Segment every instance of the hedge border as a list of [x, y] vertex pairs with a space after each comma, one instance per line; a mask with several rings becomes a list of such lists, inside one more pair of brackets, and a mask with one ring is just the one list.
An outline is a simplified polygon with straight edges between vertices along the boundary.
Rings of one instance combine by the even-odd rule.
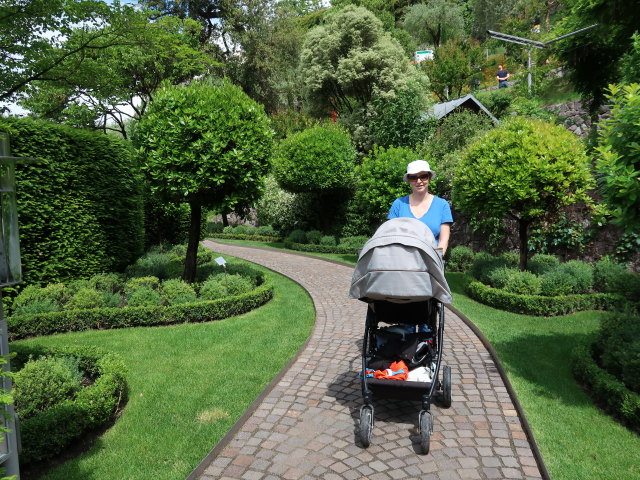
[[82, 388], [74, 400], [66, 400], [38, 415], [20, 422], [20, 432], [22, 443], [22, 450], [20, 454], [20, 462], [25, 465], [48, 459], [59, 453], [74, 440], [89, 431], [103, 426], [115, 418], [127, 394], [126, 375], [128, 370], [119, 355], [94, 347], [72, 346], [47, 348], [38, 346], [13, 345], [12, 349], [17, 353], [17, 360], [27, 361], [29, 355], [39, 356], [47, 354], [55, 356], [73, 356], [79, 359], [82, 369], [95, 376], [93, 385]]
[[245, 313], [266, 303], [273, 298], [273, 285], [262, 277], [263, 283], [249, 292], [216, 300], [167, 306], [110, 308], [87, 309], [14, 316], [7, 318], [9, 330], [9, 341], [58, 333], [96, 329], [110, 329], [140, 326], [153, 326], [183, 323], [193, 323], [218, 320]]
[[254, 234], [238, 234], [212, 233], [208, 233], [207, 237], [226, 239], [246, 240], [268, 242], [279, 242], [283, 240], [283, 238], [279, 236], [260, 235]]
[[626, 302], [621, 295], [603, 293], [566, 295], [553, 297], [549, 297], [537, 295], [521, 295], [507, 292], [489, 286], [477, 281], [471, 281], [467, 287], [467, 291], [473, 299], [491, 307], [516, 313], [538, 316], [551, 316], [564, 315], [580, 311], [591, 310], [609, 310], [622, 307]]
[[582, 345], [575, 348], [572, 353], [574, 362], [573, 369], [574, 377], [585, 386], [588, 393], [608, 412], [631, 428], [640, 434], [640, 395], [628, 389], [625, 384], [608, 372], [597, 365], [593, 357], [593, 350], [591, 346]]
[[357, 250], [362, 247], [343, 247], [330, 245], [308, 244], [303, 244], [285, 241], [284, 247], [290, 249], [300, 251], [315, 253], [344, 254], [357, 254]]

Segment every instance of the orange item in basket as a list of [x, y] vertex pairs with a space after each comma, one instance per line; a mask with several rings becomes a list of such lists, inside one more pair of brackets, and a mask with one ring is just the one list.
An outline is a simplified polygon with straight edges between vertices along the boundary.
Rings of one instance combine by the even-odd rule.
[[400, 360], [391, 364], [390, 367], [384, 370], [378, 370], [374, 372], [374, 378], [379, 379], [407, 380], [409, 370], [404, 361]]

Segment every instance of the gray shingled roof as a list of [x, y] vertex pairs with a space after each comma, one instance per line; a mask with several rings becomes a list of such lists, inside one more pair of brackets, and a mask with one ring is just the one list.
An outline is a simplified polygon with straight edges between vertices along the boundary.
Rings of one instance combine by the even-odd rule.
[[465, 96], [448, 102], [441, 103], [434, 105], [433, 109], [431, 113], [434, 116], [439, 120], [460, 107], [470, 109], [477, 113], [480, 111], [484, 112], [495, 124], [499, 123], [498, 119], [493, 116], [473, 95], [469, 94]]

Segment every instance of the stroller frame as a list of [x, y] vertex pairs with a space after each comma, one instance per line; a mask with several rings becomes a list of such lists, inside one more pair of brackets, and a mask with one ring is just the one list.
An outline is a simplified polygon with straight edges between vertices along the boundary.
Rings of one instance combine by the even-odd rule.
[[[433, 416], [430, 409], [435, 393], [439, 394], [441, 405], [445, 408], [451, 407], [451, 368], [447, 366], [442, 367], [442, 378], [440, 378], [444, 333], [445, 315], [444, 305], [434, 298], [424, 301], [398, 304], [385, 301], [374, 301], [369, 303], [366, 319], [362, 350], [362, 374], [361, 379], [364, 404], [360, 410], [359, 437], [365, 449], [370, 445], [374, 421], [374, 411], [373, 400], [374, 396], [414, 400], [419, 399], [422, 403], [418, 418], [421, 445], [423, 453], [428, 454], [430, 447], [430, 437], [433, 431]], [[431, 361], [435, 366], [431, 382], [419, 382], [388, 379], [370, 379], [364, 374], [375, 352], [376, 336], [380, 322], [388, 324], [405, 324], [414, 325], [427, 324], [431, 330], [435, 357]]]

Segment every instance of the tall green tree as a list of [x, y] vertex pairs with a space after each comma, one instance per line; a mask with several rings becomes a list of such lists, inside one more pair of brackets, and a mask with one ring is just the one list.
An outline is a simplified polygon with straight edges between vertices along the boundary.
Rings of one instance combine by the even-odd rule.
[[404, 27], [414, 38], [418, 43], [427, 44], [436, 48], [446, 41], [459, 38], [464, 35], [464, 17], [462, 8], [455, 3], [447, 0], [428, 0], [426, 4], [418, 3], [410, 7], [404, 19]]
[[194, 83], [188, 86], [171, 86], [160, 89], [136, 129], [136, 140], [141, 156], [141, 168], [148, 178], [152, 191], [169, 201], [189, 204], [191, 213], [188, 245], [183, 278], [189, 283], [195, 279], [197, 251], [203, 207], [231, 210], [239, 203], [253, 201], [259, 198], [269, 166], [272, 134], [268, 119], [261, 106], [249, 98], [240, 88], [225, 82], [218, 86], [205, 83]]
[[607, 98], [613, 105], [610, 118], [603, 122], [597, 149], [596, 169], [601, 190], [605, 199], [611, 208], [617, 222], [628, 232], [639, 232], [640, 226], [640, 84], [636, 83], [624, 86], [611, 86]]
[[408, 83], [416, 72], [409, 64], [402, 48], [397, 41], [384, 31], [381, 21], [365, 8], [350, 5], [328, 17], [326, 23], [313, 29], [306, 35], [301, 54], [300, 68], [302, 73], [303, 85], [311, 109], [320, 115], [326, 115], [330, 109], [339, 112], [352, 112], [356, 104], [366, 105], [376, 96], [392, 95]]
[[452, 40], [436, 49], [434, 53], [434, 60], [428, 63], [426, 67], [431, 83], [431, 88], [434, 94], [442, 101], [458, 98], [464, 89], [470, 87], [474, 80], [481, 78], [482, 64], [482, 51], [478, 43], [470, 39], [460, 41]]
[[[209, 58], [198, 47], [199, 24], [192, 20], [182, 20], [172, 17], [164, 17], [152, 22], [147, 12], [128, 9], [111, 21], [126, 22], [130, 28], [122, 34], [123, 45], [107, 45], [86, 55], [80, 65], [72, 58], [61, 62], [42, 80], [33, 82], [28, 97], [20, 103], [36, 116], [73, 126], [117, 131], [127, 138], [127, 121], [142, 117], [155, 91], [162, 83], [179, 84], [207, 71], [212, 64]], [[76, 29], [71, 32], [69, 38], [61, 48], [65, 48], [67, 44], [75, 44], [77, 35], [83, 36], [84, 31]], [[109, 25], [100, 29], [111, 29]]]
[[575, 87], [590, 104], [593, 112], [604, 102], [607, 85], [619, 82], [621, 77], [620, 60], [633, 49], [633, 34], [640, 29], [640, 25], [637, 19], [640, 8], [640, 0], [564, 0], [569, 13], [557, 25], [554, 31], [556, 37], [597, 23], [599, 26], [586, 33], [572, 36], [552, 44], [554, 52], [565, 66]]
[[566, 128], [539, 121], [519, 118], [503, 122], [500, 127], [492, 130], [464, 149], [458, 164], [453, 182], [453, 205], [471, 218], [501, 221], [508, 218], [518, 222], [520, 246], [520, 269], [525, 270], [527, 262], [529, 228], [545, 220], [551, 221], [562, 207], [589, 200], [587, 193], [594, 185], [589, 160], [579, 139]]
[[[14, 101], [34, 80], [41, 80], [51, 76], [51, 72], [62, 62], [73, 60], [77, 66], [81, 64], [87, 52], [104, 48], [108, 45], [123, 44], [121, 33], [127, 29], [129, 25], [109, 23], [113, 13], [122, 7], [111, 8], [100, 0], [15, 0], [10, 2], [4, 1], [0, 5], [0, 102]], [[76, 30], [76, 42], [68, 43], [66, 38]], [[110, 24], [109, 28], [96, 30], [95, 26], [101, 24]]]

